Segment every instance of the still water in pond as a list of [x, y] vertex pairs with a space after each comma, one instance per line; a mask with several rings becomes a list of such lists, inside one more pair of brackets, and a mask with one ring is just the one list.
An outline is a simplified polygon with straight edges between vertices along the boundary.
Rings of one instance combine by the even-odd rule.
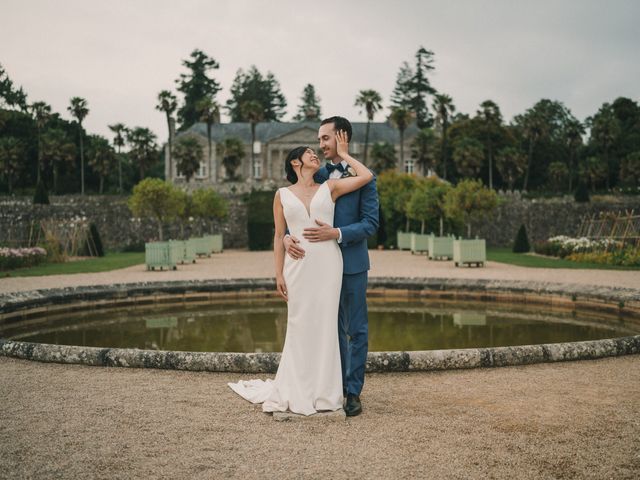
[[[69, 313], [0, 326], [0, 337], [29, 342], [105, 347], [222, 352], [278, 352], [282, 350], [286, 332], [286, 306], [282, 301], [272, 299], [217, 302], [201, 305], [178, 304], [139, 308], [94, 310], [89, 312]], [[375, 298], [369, 300], [369, 351], [426, 350], [519, 345], [589, 340], [640, 334], [639, 325], [626, 323], [615, 317], [594, 316], [570, 311], [556, 311], [501, 304], [460, 302], [450, 303], [431, 301], [392, 301]]]

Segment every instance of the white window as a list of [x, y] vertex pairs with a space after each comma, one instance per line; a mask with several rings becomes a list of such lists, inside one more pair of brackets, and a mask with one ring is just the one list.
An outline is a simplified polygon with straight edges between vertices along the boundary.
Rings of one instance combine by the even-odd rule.
[[404, 161], [404, 172], [409, 174], [414, 173], [414, 159], [410, 158]]
[[206, 178], [208, 175], [208, 171], [206, 162], [200, 162], [199, 168], [198, 169], [196, 173], [196, 178]]
[[[351, 154], [352, 153], [356, 155], [359, 154], [361, 149], [360, 146], [362, 144], [358, 143], [354, 143], [350, 146], [351, 150]], [[370, 148], [369, 149], [370, 151]]]
[[253, 178], [258, 179], [262, 178], [262, 163], [261, 159], [257, 159], [254, 161], [253, 168]]
[[253, 153], [256, 154], [260, 154], [261, 152], [261, 143], [258, 141], [257, 141], [253, 143]]

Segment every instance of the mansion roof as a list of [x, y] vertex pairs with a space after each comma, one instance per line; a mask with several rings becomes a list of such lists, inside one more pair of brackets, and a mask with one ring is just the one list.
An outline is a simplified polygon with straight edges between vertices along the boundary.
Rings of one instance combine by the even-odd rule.
[[[306, 129], [317, 132], [321, 122], [308, 122], [264, 122], [256, 124], [256, 140], [262, 143], [269, 143], [281, 137], [300, 130]], [[228, 137], [236, 137], [247, 143], [251, 143], [251, 131], [249, 122], [234, 122], [232, 123], [221, 123], [213, 124], [211, 128], [211, 140], [218, 143]], [[397, 145], [400, 141], [399, 131], [387, 122], [372, 123], [370, 124], [369, 143], [386, 142]], [[367, 122], [353, 122], [352, 126], [353, 130], [353, 142], [364, 143], [365, 137]], [[207, 137], [206, 123], [196, 123], [183, 133], [193, 133]], [[409, 138], [416, 134], [418, 130], [413, 123], [405, 131], [405, 139]]]

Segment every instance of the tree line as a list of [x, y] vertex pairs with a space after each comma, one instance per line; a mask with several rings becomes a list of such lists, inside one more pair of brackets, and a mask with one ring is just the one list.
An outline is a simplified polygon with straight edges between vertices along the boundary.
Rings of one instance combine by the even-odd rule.
[[[395, 168], [398, 163], [409, 171], [434, 172], [444, 179], [455, 183], [464, 178], [478, 178], [491, 189], [512, 189], [570, 192], [581, 182], [592, 190], [626, 187], [637, 189], [640, 178], [640, 108], [635, 100], [621, 97], [603, 105], [591, 116], [579, 121], [561, 101], [542, 99], [507, 123], [498, 104], [490, 99], [483, 101], [474, 114], [458, 112], [451, 96], [434, 88], [431, 81], [435, 68], [435, 54], [420, 46], [411, 63], [403, 62], [398, 71], [395, 86], [389, 97], [387, 120], [398, 130], [400, 141], [399, 157], [393, 144], [384, 143], [369, 144], [369, 126], [384, 109], [383, 95], [372, 89], [361, 89], [353, 101], [367, 117], [363, 161], [379, 172]], [[163, 177], [164, 169], [157, 137], [148, 128], [115, 123], [109, 126], [114, 135], [111, 139], [89, 134], [83, 129], [83, 120], [91, 113], [87, 99], [72, 97], [67, 110], [74, 120], [66, 121], [45, 102], [28, 103], [25, 91], [15, 85], [0, 65], [0, 191], [11, 193], [16, 187], [23, 190], [39, 184], [56, 193], [84, 193], [87, 187], [94, 192], [129, 192], [134, 184], [148, 176]], [[253, 142], [258, 122], [282, 121], [286, 113], [287, 101], [274, 74], [260, 72], [255, 66], [237, 70], [226, 105], [221, 105], [217, 97], [222, 88], [214, 75], [221, 65], [213, 58], [197, 48], [181, 63], [185, 70], [175, 81], [176, 94], [169, 88], [158, 93], [156, 109], [165, 115], [168, 131], [184, 131], [196, 122], [205, 122], [209, 135], [224, 109], [233, 122], [249, 122]], [[196, 140], [183, 135], [176, 145], [168, 134], [169, 161], [188, 181], [196, 174], [202, 158], [212, 155], [211, 139], [205, 153]], [[321, 101], [312, 84], [307, 84], [302, 93], [298, 107], [292, 118], [296, 121], [319, 121], [322, 116]], [[235, 171], [243, 159], [244, 149], [241, 139], [227, 138], [218, 148], [229, 179], [236, 179]], [[415, 134], [406, 153], [403, 138], [410, 127]]]

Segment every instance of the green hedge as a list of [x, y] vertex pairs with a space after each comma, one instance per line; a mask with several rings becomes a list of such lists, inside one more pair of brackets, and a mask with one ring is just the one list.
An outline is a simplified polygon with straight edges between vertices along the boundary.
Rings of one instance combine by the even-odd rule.
[[247, 199], [248, 209], [247, 226], [249, 250], [268, 250], [272, 249], [274, 231], [273, 210], [273, 202], [275, 191], [260, 191], [252, 190]]

